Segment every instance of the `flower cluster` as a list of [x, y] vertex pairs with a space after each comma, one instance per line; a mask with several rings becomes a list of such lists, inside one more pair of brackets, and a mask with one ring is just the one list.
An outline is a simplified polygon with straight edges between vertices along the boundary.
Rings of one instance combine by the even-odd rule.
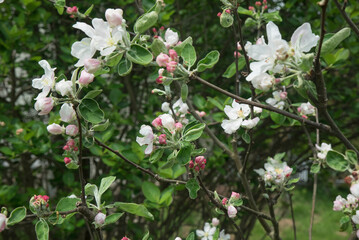
[[65, 151], [64, 155], [65, 155], [64, 159], [64, 163], [67, 165], [72, 162], [73, 164], [77, 165], [78, 156], [77, 155], [78, 148], [76, 145], [76, 141], [73, 139], [69, 139], [66, 144], [63, 148], [64, 152]]
[[287, 92], [285, 91], [280, 90], [272, 92], [273, 98], [268, 98], [266, 101], [266, 103], [270, 105], [279, 109], [283, 110], [285, 105], [285, 101], [287, 98]]
[[204, 156], [197, 156], [195, 159], [195, 161], [191, 160], [189, 163], [189, 167], [190, 169], [194, 169], [197, 173], [198, 172], [202, 169], [202, 170], [204, 169], [206, 164], [206, 160]]
[[237, 208], [235, 207], [241, 206], [243, 203], [243, 199], [242, 201], [241, 196], [240, 194], [236, 192], [232, 192], [231, 196], [229, 200], [227, 198], [223, 198], [222, 200], [222, 204], [226, 209], [227, 207], [227, 213], [230, 218], [232, 218], [236, 217], [237, 213]]
[[[188, 124], [188, 120], [186, 117], [187, 112], [188, 114], [188, 110], [189, 108], [187, 104], [183, 102], [182, 98], [179, 98], [173, 105], [172, 107], [174, 112], [178, 118], [178, 121], [183, 124]], [[168, 102], [164, 102], [161, 107], [161, 110], [164, 112], [171, 114], [173, 114], [172, 110], [170, 107], [170, 103]], [[202, 114], [203, 116], [203, 113]]]
[[318, 151], [318, 155], [317, 153], [318, 158], [322, 160], [326, 159], [327, 153], [331, 150], [332, 150], [331, 144], [328, 144], [323, 142], [320, 146], [316, 144], [316, 148]]
[[293, 32], [290, 43], [284, 40], [283, 40], [278, 28], [273, 22], [269, 22], [266, 26], [266, 31], [268, 39], [268, 45], [263, 36], [257, 40], [256, 44], [247, 43], [245, 48], [250, 58], [254, 60], [250, 65], [251, 73], [247, 76], [246, 80], [252, 83], [255, 88], [263, 91], [267, 91], [276, 83], [274, 75], [283, 74], [290, 72], [297, 75], [302, 72], [301, 65], [303, 61], [305, 53], [309, 52], [312, 48], [316, 46], [319, 36], [313, 34], [309, 23], [305, 23]]
[[44, 211], [48, 211], [49, 205], [48, 200], [49, 202], [49, 197], [46, 195], [34, 195], [30, 200], [30, 210], [35, 213], [40, 213]]
[[[231, 134], [236, 132], [241, 126], [244, 128], [249, 129], [253, 128], [257, 125], [259, 121], [259, 117], [256, 117], [252, 119], [250, 117], [251, 109], [249, 105], [245, 104], [240, 104], [235, 100], [234, 99], [231, 106], [228, 106], [230, 105], [225, 106], [224, 111], [227, 116], [228, 116], [229, 120], [225, 119], [226, 120], [223, 120], [221, 125], [224, 130], [227, 134]], [[262, 108], [254, 107], [254, 113], [258, 113], [262, 112]]]
[[267, 1], [268, 0], [263, 0], [262, 2], [260, 1], [256, 1], [255, 3], [255, 7], [253, 6], [249, 6], [248, 9], [254, 12], [256, 12], [256, 9], [262, 12], [268, 8]]
[[[211, 223], [206, 222], [203, 230], [196, 230], [196, 235], [202, 240], [210, 240], [214, 239], [215, 234], [216, 235], [218, 240], [230, 240], [230, 235], [225, 233], [225, 231], [224, 229], [219, 232], [219, 229], [217, 229], [218, 224], [219, 226], [219, 221], [217, 218], [213, 218]], [[179, 239], [180, 240], [180, 238], [178, 238]]]
[[254, 171], [259, 174], [262, 179], [265, 183], [266, 186], [271, 187], [282, 189], [287, 184], [290, 177], [292, 173], [293, 169], [288, 166], [286, 162], [281, 162], [280, 160], [269, 157], [268, 162], [264, 164], [264, 170], [263, 168], [259, 169], [255, 169]]
[[302, 103], [297, 109], [297, 110], [301, 115], [302, 117], [307, 119], [309, 115], [310, 116], [315, 116], [316, 110], [315, 112], [315, 107], [310, 104], [312, 103], [308, 102], [306, 103]]

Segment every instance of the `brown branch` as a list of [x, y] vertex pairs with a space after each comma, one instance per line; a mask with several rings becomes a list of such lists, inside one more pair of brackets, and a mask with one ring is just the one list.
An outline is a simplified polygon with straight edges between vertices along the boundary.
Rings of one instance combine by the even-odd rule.
[[293, 228], [294, 240], [296, 240], [297, 239], [296, 234], [296, 227], [294, 213], [292, 198], [292, 194], [288, 192], [289, 198], [290, 207], [291, 211], [292, 220]]
[[359, 30], [358, 28], [350, 18], [345, 11], [345, 10], [346, 9], [341, 7], [339, 2], [336, 0], [334, 0], [334, 2], [336, 5], [341, 14], [348, 24], [356, 34], [359, 38]]

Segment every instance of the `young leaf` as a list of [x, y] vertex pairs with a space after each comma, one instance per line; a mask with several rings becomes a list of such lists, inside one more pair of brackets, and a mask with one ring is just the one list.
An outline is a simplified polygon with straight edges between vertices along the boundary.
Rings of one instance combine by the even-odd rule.
[[358, 158], [356, 152], [352, 150], [347, 150], [345, 154], [346, 156], [346, 157], [350, 163], [354, 165], [358, 164]]
[[234, 20], [233, 16], [225, 11], [223, 11], [221, 16], [220, 17], [220, 23], [222, 27], [227, 28], [231, 26], [232, 26]]
[[186, 44], [183, 49], [181, 53], [181, 56], [184, 62], [184, 64], [190, 67], [193, 66], [196, 61], [196, 52], [194, 48], [191, 44]]
[[134, 63], [142, 65], [146, 65], [150, 63], [153, 59], [153, 56], [150, 51], [140, 45], [136, 44], [132, 44], [130, 50], [126, 53], [126, 57], [131, 61]]
[[311, 167], [310, 172], [314, 174], [319, 172], [321, 167], [320, 164], [321, 163], [315, 163], [317, 162], [313, 163]]
[[78, 108], [81, 115], [85, 120], [94, 124], [97, 124], [103, 121], [104, 121], [104, 113], [100, 108], [98, 104], [95, 100], [86, 98], [82, 100]]
[[135, 215], [144, 217], [149, 219], [154, 220], [154, 219], [153, 215], [149, 212], [145, 206], [140, 204], [131, 203], [115, 202], [114, 205], [122, 210]]
[[350, 32], [351, 32], [350, 28], [344, 28], [342, 29], [331, 37], [323, 43], [321, 50], [321, 54], [326, 55], [324, 54], [330, 53], [345, 39], [350, 36]]
[[350, 221], [350, 217], [348, 216], [343, 216], [340, 220], [340, 230], [341, 232], [346, 231], [346, 230], [349, 226]]
[[193, 178], [189, 180], [188, 180], [186, 184], [186, 188], [188, 189], [190, 198], [192, 199], [196, 199], [197, 197], [197, 193], [200, 188], [200, 187], [197, 181], [195, 181], [197, 180]]
[[207, 69], [211, 68], [218, 62], [220, 54], [217, 50], [213, 50], [215, 51], [212, 51], [205, 56], [206, 57], [202, 59], [198, 62], [197, 66], [197, 70], [198, 72], [202, 72]]
[[280, 114], [275, 112], [271, 112], [270, 115], [270, 116], [273, 121], [274, 122], [279, 125], [283, 124], [286, 118], [286, 117]]
[[195, 235], [193, 231], [192, 233], [191, 233], [187, 236], [186, 240], [195, 240]]
[[158, 14], [154, 11], [143, 14], [141, 17], [139, 17], [134, 26], [134, 31], [137, 33], [142, 33], [144, 32], [155, 24], [157, 24], [156, 23], [158, 19]]
[[263, 17], [266, 22], [272, 21], [275, 22], [282, 22], [282, 18], [280, 16], [278, 11], [275, 12], [268, 13], [264, 13], [263, 16]]
[[335, 151], [329, 151], [326, 158], [327, 163], [329, 167], [336, 171], [343, 172], [347, 170], [349, 166], [349, 164], [344, 155]]
[[38, 240], [48, 240], [49, 238], [49, 227], [46, 221], [42, 218], [40, 218], [40, 219], [36, 224], [35, 229], [37, 237]]
[[174, 47], [174, 49], [177, 53], [180, 57], [182, 52], [182, 51], [184, 47], [188, 44], [192, 45], [193, 43], [193, 41], [191, 37], [186, 38], [181, 44], [180, 44]]
[[10, 214], [9, 219], [8, 217], [7, 225], [10, 226], [11, 226], [22, 221], [26, 216], [26, 209], [23, 205], [22, 207], [15, 208]]
[[109, 176], [109, 177], [102, 178], [99, 190], [99, 194], [102, 195], [111, 185], [115, 180], [117, 178], [113, 176]]
[[177, 158], [178, 162], [182, 164], [183, 165], [187, 164], [191, 159], [192, 145], [188, 144], [189, 145], [182, 146], [179, 152], [178, 153]]
[[151, 182], [144, 182], [142, 185], [142, 191], [145, 197], [150, 201], [155, 203], [159, 203], [161, 194], [160, 190], [156, 185]]
[[102, 91], [102, 89], [98, 90], [94, 90], [90, 91], [85, 95], [84, 100], [85, 98], [89, 99], [92, 99], [99, 95]]
[[251, 139], [250, 140], [250, 135], [246, 132], [242, 134], [242, 139], [248, 144], [249, 144]]
[[106, 217], [104, 225], [108, 225], [116, 222], [121, 218], [124, 213], [114, 213]]
[[149, 231], [147, 231], [147, 232], [143, 238], [141, 239], [144, 240], [148, 240], [149, 238]]
[[158, 39], [154, 39], [152, 44], [151, 47], [150, 47], [155, 56], [159, 55], [161, 53], [167, 53], [168, 50], [167, 49], [165, 45], [162, 41]]
[[65, 198], [61, 198], [56, 207], [56, 211], [69, 211], [75, 209], [76, 209], [77, 205], [76, 207], [77, 202], [81, 201], [81, 199], [79, 198], [75, 198], [63, 197]]
[[183, 83], [181, 87], [181, 98], [183, 102], [186, 102], [188, 94], [188, 85], [185, 83]]
[[129, 59], [125, 58], [123, 58], [119, 63], [117, 67], [118, 73], [121, 76], [125, 76], [129, 74], [131, 72], [133, 64], [132, 63]]
[[56, 0], [54, 4], [55, 7], [60, 15], [62, 15], [64, 11], [64, 8], [66, 4], [65, 0]]
[[[222, 76], [226, 78], [230, 78], [234, 76], [236, 72], [235, 62], [233, 62], [226, 70], [224, 74]], [[238, 60], [238, 71], [242, 70], [246, 63], [245, 64], [245, 60], [244, 57], [240, 57]]]
[[243, 15], [253, 16], [254, 12], [250, 10], [246, 9], [242, 7], [238, 7], [237, 11], [238, 11], [239, 14], [245, 14]]
[[186, 131], [184, 135], [184, 140], [190, 142], [195, 140], [199, 138], [202, 134], [205, 127], [205, 125], [204, 123], [200, 123], [195, 125]]
[[105, 123], [97, 124], [92, 127], [93, 130], [96, 131], [104, 131], [108, 128], [109, 124], [110, 124], [108, 118]]
[[163, 155], [164, 151], [164, 149], [156, 149], [155, 151], [151, 153], [149, 160], [149, 162], [153, 164], [154, 163], [158, 161]]
[[94, 5], [93, 4], [85, 11], [84, 15], [86, 16], [89, 16], [93, 9]]

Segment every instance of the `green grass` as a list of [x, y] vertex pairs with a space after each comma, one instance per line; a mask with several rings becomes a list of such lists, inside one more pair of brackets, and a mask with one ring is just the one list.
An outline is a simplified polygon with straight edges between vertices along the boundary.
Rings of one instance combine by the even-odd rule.
[[[334, 212], [332, 209], [335, 198], [337, 194], [333, 194], [329, 192], [318, 192], [316, 202], [314, 224], [312, 234], [313, 240], [320, 239], [336, 239], [334, 240], [348, 239], [351, 231], [351, 227], [345, 232], [339, 232], [339, 220], [344, 215], [340, 212]], [[294, 213], [297, 231], [297, 239], [308, 239], [308, 230], [310, 222], [312, 192], [304, 189], [297, 189], [293, 191], [293, 197]], [[290, 208], [288, 209], [283, 217], [279, 222], [280, 226], [280, 235], [283, 240], [290, 240], [294, 239]], [[264, 231], [260, 224], [257, 222], [252, 232], [250, 239], [257, 240], [261, 239], [264, 235]], [[279, 209], [283, 209], [280, 205], [285, 205], [284, 200], [280, 199], [278, 202], [279, 206], [276, 207]], [[277, 218], [282, 212], [276, 212]], [[345, 192], [341, 196], [346, 197]], [[268, 236], [264, 240], [270, 239]]]

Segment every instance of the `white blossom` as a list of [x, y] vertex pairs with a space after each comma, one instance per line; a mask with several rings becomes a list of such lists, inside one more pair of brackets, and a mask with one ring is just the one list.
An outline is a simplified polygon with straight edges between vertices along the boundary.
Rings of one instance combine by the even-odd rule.
[[79, 67], [84, 66], [85, 61], [92, 58], [96, 52], [96, 48], [92, 45], [91, 44], [91, 38], [84, 38], [80, 41], [78, 41], [73, 44], [71, 48], [71, 55], [79, 59], [77, 63], [76, 62], [75, 67]]
[[306, 103], [302, 103], [298, 109], [298, 113], [299, 112], [304, 115], [315, 115], [315, 107], [310, 104], [312, 103], [308, 102]]
[[37, 78], [32, 80], [32, 87], [38, 89], [42, 89], [41, 97], [46, 97], [55, 84], [55, 74], [54, 72], [56, 68], [51, 68], [50, 64], [45, 60], [42, 60], [38, 62], [41, 67], [43, 68], [45, 73], [43, 74], [41, 78]]
[[230, 240], [230, 234], [226, 234], [224, 229], [220, 231], [220, 234], [218, 240]]
[[305, 23], [300, 26], [300, 27], [296, 29], [291, 38], [291, 44], [295, 51], [295, 54], [299, 54], [300, 57], [302, 52], [309, 52], [312, 48], [316, 46], [319, 39], [319, 36], [312, 33], [311, 27], [309, 23]]
[[281, 92], [281, 90], [279, 91], [275, 91], [272, 93], [273, 97], [274, 98], [268, 98], [266, 101], [266, 103], [272, 106], [282, 110], [284, 108], [285, 104], [285, 103], [281, 97], [282, 90]]
[[138, 137], [137, 136], [136, 141], [140, 146], [147, 145], [148, 145], [146, 149], [145, 150], [145, 154], [149, 154], [153, 151], [153, 147], [154, 135], [151, 127], [147, 125], [142, 125], [140, 130], [140, 134], [144, 137]]
[[68, 123], [76, 119], [76, 114], [72, 106], [72, 104], [66, 103], [64, 103], [61, 107], [60, 112], [59, 110], [60, 117], [63, 122], [67, 122]]
[[239, 129], [242, 124], [243, 120], [250, 115], [250, 107], [246, 104], [240, 104], [235, 101], [235, 100], [232, 102], [232, 106], [227, 105], [224, 109], [225, 114], [228, 116], [229, 120], [225, 119], [222, 123], [221, 125], [227, 134], [231, 134], [235, 132]]
[[251, 82], [254, 88], [264, 91], [268, 91], [274, 84], [275, 82], [275, 78], [272, 76], [266, 73], [260, 73], [256, 75], [256, 74], [249, 75], [246, 79], [246, 80]]
[[216, 231], [216, 227], [211, 227], [209, 223], [205, 223], [204, 230], [196, 230], [196, 235], [202, 240], [213, 240], [213, 235], [214, 235]]
[[316, 148], [318, 151], [318, 158], [321, 159], [325, 159], [327, 155], [327, 153], [331, 150], [332, 150], [331, 144], [328, 144], [323, 142], [320, 146], [316, 144]]
[[270, 186], [273, 184], [280, 186], [280, 187], [284, 185], [285, 183], [289, 178], [293, 170], [293, 169], [288, 166], [286, 162], [281, 162], [276, 160], [272, 158], [269, 158], [267, 163], [264, 164], [264, 169], [255, 169], [254, 171], [261, 176], [263, 180], [264, 180], [266, 185]]
[[57, 91], [63, 96], [72, 95], [72, 81], [61, 80], [60, 82], [56, 83], [55, 87], [56, 91]]
[[161, 119], [162, 125], [164, 127], [169, 131], [172, 133], [174, 133], [176, 129], [175, 122], [172, 116], [173, 115], [167, 114], [163, 114], [158, 117]]
[[359, 224], [359, 211], [356, 211], [356, 215], [352, 216], [352, 220], [355, 224]]
[[169, 28], [168, 28], [165, 33], [165, 42], [164, 42], [167, 48], [168, 48], [177, 44], [179, 40], [179, 38], [178, 33], [173, 31]]

